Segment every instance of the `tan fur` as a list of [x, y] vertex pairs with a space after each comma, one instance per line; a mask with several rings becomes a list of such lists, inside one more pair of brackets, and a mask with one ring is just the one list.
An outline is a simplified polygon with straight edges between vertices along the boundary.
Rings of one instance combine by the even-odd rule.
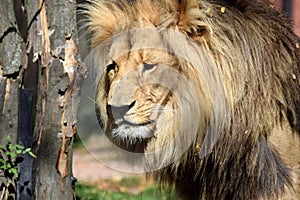
[[[99, 123], [103, 123], [109, 137], [113, 122], [112, 115], [108, 113], [107, 106], [129, 105], [136, 101], [127, 119], [140, 125], [150, 120], [156, 120], [159, 132], [155, 132], [153, 137], [146, 141], [147, 144], [134, 149], [140, 152], [150, 153], [162, 147], [167, 147], [148, 162], [150, 166], [158, 160], [163, 168], [151, 174], [163, 185], [174, 186], [179, 196], [185, 199], [300, 199], [300, 144], [299, 140], [300, 118], [300, 55], [296, 36], [292, 32], [290, 22], [283, 16], [267, 6], [257, 2], [245, 0], [236, 1], [188, 0], [158, 0], [112, 1], [97, 0], [86, 6], [86, 14], [89, 20], [87, 24], [92, 34], [91, 41], [93, 48], [109, 40], [108, 64], [114, 62], [117, 67], [99, 79], [96, 101], [100, 114]], [[178, 99], [171, 95], [170, 89], [155, 85], [137, 86], [140, 79], [138, 68], [146, 63], [159, 65], [152, 72], [156, 77], [165, 76], [160, 64], [168, 65], [192, 82], [200, 110], [200, 118], [190, 119], [199, 124], [196, 137], [183, 156], [178, 150], [182, 145], [194, 138], [188, 130], [181, 136], [178, 132], [183, 123], [180, 118], [186, 111], [178, 108]], [[171, 53], [152, 49], [133, 50], [136, 43], [151, 43], [168, 45], [155, 31], [151, 33], [151, 41], [147, 41], [147, 36], [127, 40], [115, 35], [129, 30], [150, 27], [162, 28], [179, 31], [194, 40], [199, 47], [195, 48], [186, 41], [178, 41], [177, 48], [185, 49], [188, 57], [196, 50], [200, 58], [190, 57], [201, 62], [200, 66], [195, 66]], [[213, 130], [221, 136], [204, 157], [199, 156], [199, 146], [203, 141], [209, 125], [214, 117], [223, 120]], [[226, 102], [225, 112], [215, 116], [211, 115], [214, 99]], [[224, 89], [224, 94], [213, 93], [209, 88], [217, 88], [215, 74], [208, 70], [216, 68], [220, 77], [220, 83]], [[148, 110], [158, 103], [166, 110], [160, 114], [152, 113]], [[128, 76], [128, 81], [123, 87], [117, 86], [124, 76]], [[198, 74], [197, 67], [208, 74]], [[120, 52], [124, 49], [129, 51], [120, 57]], [[171, 159], [177, 159], [172, 164], [165, 166]], [[123, 98], [129, 93], [135, 94], [130, 98]], [[186, 101], [188, 107], [194, 105], [190, 102]], [[167, 110], [178, 110], [176, 114]], [[180, 88], [185, 86], [177, 86], [174, 82], [174, 87]], [[212, 80], [208, 84], [205, 80]]]

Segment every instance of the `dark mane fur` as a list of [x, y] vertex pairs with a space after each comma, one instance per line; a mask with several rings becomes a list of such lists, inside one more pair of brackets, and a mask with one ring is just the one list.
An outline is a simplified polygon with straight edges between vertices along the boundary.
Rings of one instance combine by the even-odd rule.
[[[232, 109], [231, 118], [228, 122], [223, 134], [211, 154], [203, 159], [199, 159], [192, 154], [188, 154], [190, 162], [178, 167], [176, 176], [170, 176], [174, 171], [171, 166], [155, 174], [155, 178], [163, 182], [173, 183], [180, 196], [186, 199], [244, 199], [279, 198], [285, 187], [292, 188], [291, 181], [291, 175], [288, 168], [284, 164], [275, 148], [268, 143], [268, 137], [271, 133], [272, 123], [282, 123], [286, 117], [293, 130], [299, 134], [300, 126], [300, 90], [299, 85], [300, 59], [299, 48], [296, 47], [297, 39], [292, 30], [291, 22], [281, 14], [261, 3], [250, 1], [209, 1], [213, 7], [226, 6], [226, 17], [220, 12], [213, 12], [214, 22], [212, 28], [216, 35], [214, 37], [223, 40], [222, 45], [231, 46], [239, 52], [236, 56], [244, 57], [246, 71], [245, 75], [250, 76], [252, 71], [256, 71], [255, 75], [250, 78], [245, 76], [236, 78], [241, 78], [245, 82], [242, 97]], [[208, 37], [207, 42], [215, 56], [216, 61], [222, 51], [220, 46], [214, 46]], [[233, 59], [231, 54], [226, 59]], [[238, 72], [232, 72], [238, 76]], [[291, 76], [299, 77], [295, 79]], [[244, 115], [245, 119], [240, 118]]]

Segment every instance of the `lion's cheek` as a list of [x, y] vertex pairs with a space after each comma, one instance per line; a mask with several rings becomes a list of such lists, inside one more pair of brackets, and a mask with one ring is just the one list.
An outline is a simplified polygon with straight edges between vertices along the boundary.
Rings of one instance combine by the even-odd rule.
[[[164, 146], [167, 145], [168, 141], [174, 137], [179, 136], [179, 134], [177, 134], [177, 131], [179, 131], [177, 118], [179, 118], [174, 115], [176, 113], [172, 112], [166, 112], [168, 111], [161, 113], [156, 119], [155, 124], [155, 128], [154, 135], [159, 144]], [[162, 144], [162, 142], [165, 143], [167, 144]], [[172, 134], [173, 136], [173, 137], [171, 136]]]

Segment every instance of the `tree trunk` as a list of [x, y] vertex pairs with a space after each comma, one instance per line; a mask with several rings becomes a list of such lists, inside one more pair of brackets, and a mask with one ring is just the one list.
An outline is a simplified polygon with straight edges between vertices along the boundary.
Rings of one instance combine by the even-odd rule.
[[[81, 78], [84, 72], [79, 64], [76, 29], [76, 1], [54, 0], [0, 0], [0, 99], [0, 140], [9, 133], [16, 141], [20, 133], [18, 142], [26, 147], [32, 147], [37, 158], [33, 160], [25, 157], [25, 166], [19, 165], [20, 179], [24, 182], [18, 182], [18, 199], [36, 199], [40, 200], [47, 199], [73, 199], [72, 176], [72, 144], [75, 131], [75, 112], [77, 108], [74, 103], [78, 101], [79, 92], [75, 80]], [[26, 108], [32, 106], [32, 111], [28, 109], [22, 109], [22, 105]], [[32, 114], [31, 118], [26, 114]], [[31, 170], [27, 166], [33, 166]]]

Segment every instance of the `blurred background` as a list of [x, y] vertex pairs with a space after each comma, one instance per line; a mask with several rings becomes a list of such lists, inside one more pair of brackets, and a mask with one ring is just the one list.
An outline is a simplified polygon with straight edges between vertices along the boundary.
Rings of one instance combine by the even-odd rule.
[[300, 0], [263, 0], [268, 3], [273, 3], [275, 8], [278, 10], [282, 12], [291, 19], [293, 20], [294, 24], [294, 30], [296, 34], [300, 37]]

